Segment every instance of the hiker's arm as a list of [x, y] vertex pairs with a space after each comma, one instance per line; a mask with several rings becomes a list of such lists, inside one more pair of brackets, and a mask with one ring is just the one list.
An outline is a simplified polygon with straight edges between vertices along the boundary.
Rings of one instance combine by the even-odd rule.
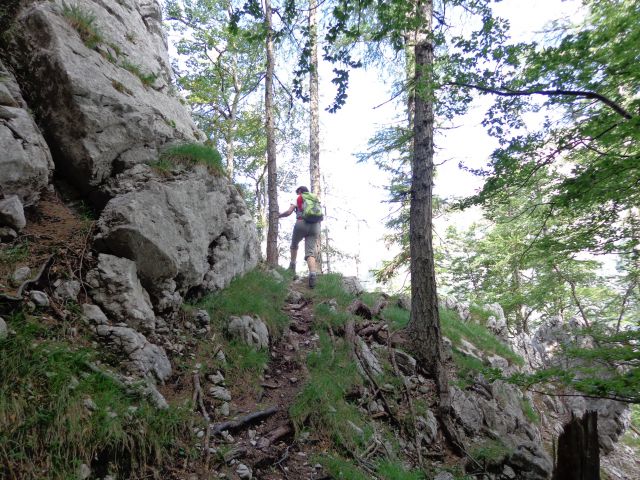
[[282, 213], [280, 213], [278, 218], [281, 218], [289, 216], [295, 209], [295, 205], [291, 204], [293, 205], [290, 205], [289, 209]]

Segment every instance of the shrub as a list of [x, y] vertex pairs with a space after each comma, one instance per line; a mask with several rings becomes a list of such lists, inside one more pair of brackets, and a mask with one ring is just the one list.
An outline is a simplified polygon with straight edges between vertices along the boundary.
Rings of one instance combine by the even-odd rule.
[[218, 176], [223, 174], [224, 170], [220, 153], [216, 150], [202, 144], [193, 143], [171, 146], [161, 154], [159, 160], [153, 166], [161, 170], [170, 170], [173, 166], [180, 165], [190, 167], [197, 164], [205, 165], [211, 173]]
[[103, 38], [96, 24], [96, 16], [91, 12], [76, 4], [70, 5], [64, 3], [62, 9], [62, 14], [66, 20], [78, 33], [83, 42], [87, 48], [93, 49], [103, 42]]

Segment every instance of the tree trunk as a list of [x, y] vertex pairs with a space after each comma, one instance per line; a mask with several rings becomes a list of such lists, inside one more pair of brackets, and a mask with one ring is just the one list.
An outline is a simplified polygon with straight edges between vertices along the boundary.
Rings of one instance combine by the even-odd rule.
[[557, 460], [554, 469], [553, 480], [599, 480], [600, 476], [599, 447], [596, 411], [589, 411], [581, 418], [572, 418], [571, 422], [566, 425], [558, 440]]
[[270, 0], [264, 0], [265, 13], [266, 47], [265, 103], [267, 146], [267, 184], [269, 204], [268, 211], [267, 256], [267, 263], [272, 266], [278, 266], [278, 250], [277, 246], [279, 209], [277, 195], [277, 176], [276, 153], [274, 118], [274, 90], [273, 86], [274, 66], [272, 16]]
[[444, 432], [453, 447], [459, 452], [462, 448], [451, 419], [451, 402], [447, 376], [443, 361], [442, 344], [435, 276], [434, 253], [432, 241], [432, 191], [434, 164], [433, 158], [434, 154], [433, 138], [434, 124], [432, 71], [434, 60], [434, 51], [432, 33], [433, 5], [432, 0], [422, 0], [417, 3], [417, 14], [423, 21], [423, 27], [417, 32], [414, 50], [415, 54], [415, 64], [414, 123], [413, 127], [414, 141], [412, 160], [412, 179], [410, 209], [410, 261], [411, 283], [411, 317], [408, 327], [408, 332], [412, 342], [413, 350], [419, 362], [431, 375], [436, 383], [439, 396], [439, 412]]
[[[311, 190], [322, 200], [322, 195], [320, 171], [320, 154], [319, 137], [320, 133], [319, 124], [319, 73], [318, 68], [317, 29], [317, 0], [309, 0], [309, 11], [308, 18], [310, 53], [310, 69], [309, 82], [310, 104], [310, 135], [309, 139], [310, 159], [309, 167], [310, 169], [310, 176]], [[318, 237], [316, 247], [316, 260], [319, 271], [322, 271], [322, 257], [321, 253], [323, 244], [322, 233]]]

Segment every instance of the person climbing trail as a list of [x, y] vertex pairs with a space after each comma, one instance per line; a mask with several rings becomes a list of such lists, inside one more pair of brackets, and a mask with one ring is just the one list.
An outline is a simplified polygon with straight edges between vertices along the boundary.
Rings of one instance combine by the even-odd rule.
[[314, 288], [316, 283], [317, 274], [316, 269], [316, 251], [317, 240], [320, 234], [320, 223], [323, 218], [321, 205], [317, 196], [311, 193], [306, 186], [301, 186], [296, 189], [297, 198], [285, 212], [279, 214], [279, 218], [288, 217], [291, 213], [296, 212], [296, 221], [293, 231], [291, 245], [291, 256], [290, 263], [288, 268], [295, 273], [298, 248], [300, 242], [304, 237], [305, 243], [305, 256], [304, 258], [308, 265], [309, 273], [308, 283], [310, 288]]

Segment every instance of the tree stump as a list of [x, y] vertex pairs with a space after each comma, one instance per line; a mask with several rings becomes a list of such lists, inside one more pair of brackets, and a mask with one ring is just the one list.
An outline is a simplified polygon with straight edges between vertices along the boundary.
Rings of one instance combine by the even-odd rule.
[[558, 440], [556, 464], [554, 469], [553, 480], [599, 480], [600, 476], [599, 447], [596, 411], [588, 411], [580, 418], [574, 417], [565, 427]]

